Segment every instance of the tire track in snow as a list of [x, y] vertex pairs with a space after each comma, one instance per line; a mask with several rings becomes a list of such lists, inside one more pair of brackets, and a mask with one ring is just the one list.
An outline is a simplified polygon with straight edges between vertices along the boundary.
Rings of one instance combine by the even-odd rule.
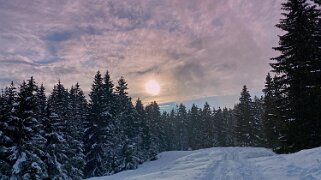
[[[210, 180], [232, 180], [236, 179], [241, 180], [264, 180], [264, 178], [257, 169], [257, 168], [245, 159], [241, 157], [239, 153], [240, 149], [230, 148], [221, 148], [223, 149], [218, 149], [208, 155], [208, 159], [213, 159], [206, 169], [200, 173], [200, 177], [194, 177], [195, 179]], [[221, 158], [217, 158], [218, 154]]]

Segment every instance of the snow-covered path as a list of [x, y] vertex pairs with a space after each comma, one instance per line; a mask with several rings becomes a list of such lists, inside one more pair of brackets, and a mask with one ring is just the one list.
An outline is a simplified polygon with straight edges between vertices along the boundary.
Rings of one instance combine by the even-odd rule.
[[[250, 158], [245, 156], [242, 148], [217, 148], [215, 149], [200, 150], [194, 152], [189, 155], [181, 157], [175, 160], [174, 161], [173, 165], [163, 169], [159, 172], [157, 172], [157, 178], [166, 179], [162, 174], [166, 175], [171, 174], [173, 179], [200, 179], [204, 180], [221, 179], [223, 180], [228, 179], [252, 179], [256, 180], [262, 179], [262, 175], [255, 168], [246, 158]], [[274, 155], [265, 149], [254, 149], [257, 154], [259, 150], [261, 156]], [[154, 176], [147, 176], [147, 180]]]
[[93, 180], [175, 180], [248, 180], [293, 179], [312, 180], [321, 179], [321, 148], [317, 149], [309, 150], [304, 151], [290, 155], [276, 155], [270, 150], [263, 148], [252, 148], [228, 147], [226, 148], [214, 148], [191, 151], [174, 151], [161, 153], [158, 160], [144, 163], [136, 170], [126, 171], [110, 176], [90, 179]]

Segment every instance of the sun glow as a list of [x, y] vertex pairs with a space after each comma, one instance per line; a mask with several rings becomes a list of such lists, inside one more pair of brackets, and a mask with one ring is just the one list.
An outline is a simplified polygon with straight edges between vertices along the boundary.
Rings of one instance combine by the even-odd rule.
[[148, 81], [145, 85], [145, 88], [146, 92], [152, 95], [158, 95], [160, 92], [160, 86], [158, 82], [154, 80], [152, 80]]

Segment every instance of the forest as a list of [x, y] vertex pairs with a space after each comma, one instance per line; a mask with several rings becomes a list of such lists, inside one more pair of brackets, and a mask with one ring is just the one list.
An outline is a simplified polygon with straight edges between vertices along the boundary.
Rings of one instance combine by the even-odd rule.
[[143, 162], [157, 159], [157, 154], [164, 151], [179, 150], [193, 150], [212, 147], [237, 146], [255, 146], [272, 148], [276, 153], [290, 153], [310, 148], [321, 146], [321, 22], [320, 1], [312, 2], [305, 0], [288, 0], [281, 6], [285, 13], [277, 27], [286, 32], [280, 38], [278, 47], [273, 47], [280, 55], [271, 59], [270, 63], [272, 70], [267, 75], [262, 97], [251, 97], [246, 85], [241, 88], [239, 100], [232, 109], [223, 107], [214, 109], [207, 103], [202, 107], [193, 106], [187, 110], [184, 104], [180, 104], [170, 112], [161, 112], [157, 102], [152, 102], [144, 106], [140, 99], [132, 100], [128, 93], [128, 84], [122, 76], [114, 85], [107, 70], [103, 75], [98, 71], [95, 76], [87, 99], [78, 82], [69, 89], [59, 81], [48, 96], [43, 85], [37, 83], [33, 77], [16, 86], [13, 82], [2, 90], [0, 97], [0, 179], [79, 179], [113, 174], [124, 170], [135, 169]]
[[124, 78], [120, 78], [115, 88], [107, 70], [103, 77], [98, 71], [94, 79], [88, 103], [78, 83], [67, 90], [60, 81], [56, 84], [47, 99], [43, 85], [37, 86], [33, 76], [17, 88], [13, 83], [1, 93], [1, 147], [2, 175], [10, 176], [12, 166], [14, 176], [23, 177], [33, 174], [29, 177], [44, 178], [48, 176], [54, 179], [80, 179], [84, 177], [89, 177], [107, 175], [130, 169], [135, 169], [141, 163], [148, 160], [154, 160], [159, 152], [175, 150], [193, 150], [212, 147], [237, 146], [268, 146], [263, 129], [262, 119], [264, 110], [264, 99], [256, 97], [252, 99], [245, 85], [242, 90], [239, 103], [232, 109], [223, 108], [213, 109], [206, 103], [201, 109], [194, 105], [189, 111], [182, 103], [170, 112], [161, 112], [157, 102], [152, 102], [145, 107], [139, 98], [134, 105], [127, 93], [127, 84]]

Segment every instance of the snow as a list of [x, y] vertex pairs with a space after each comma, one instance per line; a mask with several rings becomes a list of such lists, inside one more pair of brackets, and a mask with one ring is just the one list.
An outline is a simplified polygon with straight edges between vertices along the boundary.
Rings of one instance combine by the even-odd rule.
[[107, 116], [112, 117], [112, 114], [108, 111], [104, 111], [104, 113], [103, 111], [101, 115], [103, 116]]
[[13, 173], [18, 174], [20, 172], [21, 164], [27, 160], [26, 158], [26, 154], [23, 152], [19, 157], [13, 166], [13, 170], [12, 168]]
[[92, 178], [89, 180], [176, 180], [190, 180], [194, 179], [201, 180], [223, 179], [254, 180], [286, 179], [295, 180], [314, 180], [321, 179], [321, 148], [317, 148], [308, 150], [304, 150], [293, 154], [280, 155], [274, 154], [271, 150], [263, 148], [237, 147], [227, 147], [225, 148], [212, 148], [193, 151], [179, 151], [165, 152], [158, 155], [158, 160], [147, 162], [141, 165], [136, 170], [124, 171], [114, 175], [110, 176]]
[[38, 170], [39, 171], [41, 171], [41, 167], [37, 164], [39, 163], [33, 162], [31, 165], [31, 167]]

